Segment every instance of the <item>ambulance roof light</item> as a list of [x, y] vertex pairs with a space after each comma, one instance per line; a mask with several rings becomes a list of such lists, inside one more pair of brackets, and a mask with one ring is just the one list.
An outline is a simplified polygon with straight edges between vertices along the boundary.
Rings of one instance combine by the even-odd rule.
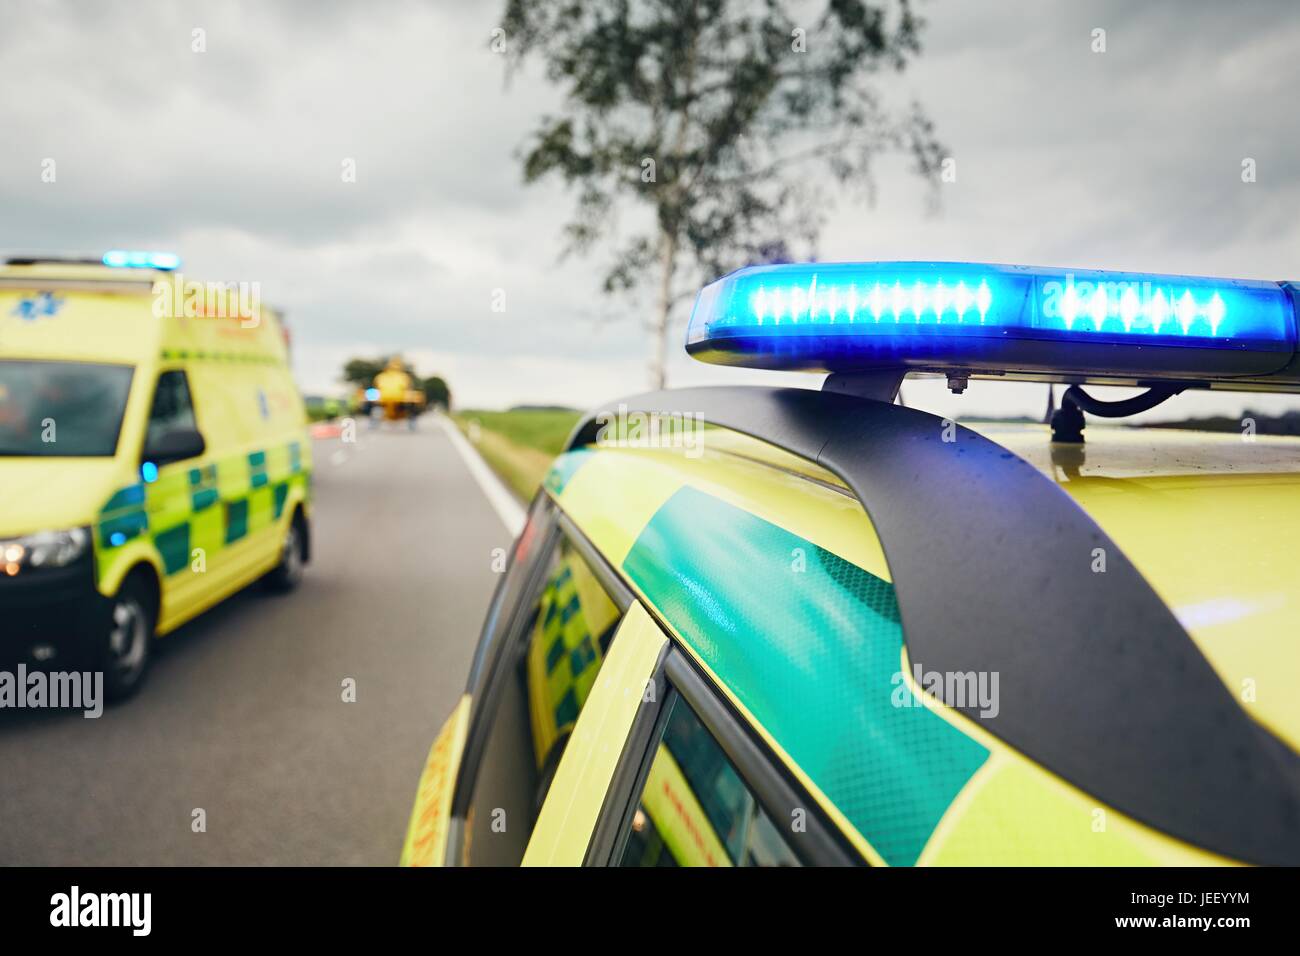
[[111, 250], [103, 254], [102, 261], [105, 266], [117, 268], [144, 268], [170, 271], [178, 269], [182, 263], [178, 254], [167, 252], [128, 250]]
[[770, 265], [744, 268], [707, 286], [698, 295], [688, 329], [687, 350], [697, 358], [713, 363], [786, 370], [861, 371], [890, 368], [939, 373], [961, 370], [981, 374], [1078, 381], [1172, 379], [1193, 383], [1269, 376], [1294, 363], [1297, 339], [1296, 305], [1291, 289], [1277, 282], [963, 263], [884, 262]]

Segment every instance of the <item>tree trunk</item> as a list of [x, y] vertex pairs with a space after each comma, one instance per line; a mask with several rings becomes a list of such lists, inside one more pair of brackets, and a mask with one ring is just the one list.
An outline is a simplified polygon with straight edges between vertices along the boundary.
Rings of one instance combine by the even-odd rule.
[[[667, 342], [672, 304], [672, 293], [681, 224], [680, 207], [688, 199], [683, 193], [682, 160], [690, 122], [690, 104], [694, 86], [699, 30], [687, 30], [690, 42], [687, 52], [683, 79], [684, 94], [676, 112], [677, 123], [676, 136], [669, 152], [668, 182], [664, 185], [668, 196], [658, 205], [660, 237], [660, 284], [658, 308], [653, 327], [654, 338], [650, 368], [651, 387], [660, 390], [666, 387]], [[691, 8], [691, 24], [699, 25], [699, 5], [697, 0]]]
[[650, 384], [653, 389], [663, 389], [666, 385], [666, 371], [667, 343], [672, 302], [672, 281], [674, 276], [677, 247], [677, 236], [661, 230], [660, 239], [660, 287], [656, 313], [652, 327], [653, 337], [650, 370]]

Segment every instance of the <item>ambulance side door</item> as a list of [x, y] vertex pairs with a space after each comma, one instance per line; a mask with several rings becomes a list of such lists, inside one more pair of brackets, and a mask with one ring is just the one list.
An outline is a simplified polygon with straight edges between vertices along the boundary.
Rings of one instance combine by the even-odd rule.
[[163, 564], [161, 624], [166, 629], [170, 618], [183, 613], [212, 585], [209, 574], [220, 550], [205, 529], [204, 520], [219, 511], [214, 489], [209, 496], [204, 476], [210, 469], [210, 451], [197, 442], [202, 433], [195, 415], [191, 387], [183, 368], [161, 370], [156, 383], [141, 456], [140, 472], [144, 487], [150, 534]]

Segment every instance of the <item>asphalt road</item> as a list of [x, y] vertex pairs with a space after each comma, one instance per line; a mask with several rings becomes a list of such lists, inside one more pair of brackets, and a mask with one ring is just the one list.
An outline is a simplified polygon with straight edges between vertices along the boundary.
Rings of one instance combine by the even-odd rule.
[[[76, 714], [23, 711], [0, 712], [0, 864], [102, 865], [168, 864], [385, 865], [397, 862], [420, 771], [435, 733], [461, 693], [494, 580], [491, 549], [508, 545], [509, 534], [446, 435], [426, 417], [418, 433], [361, 431], [355, 445], [328, 438], [315, 441], [314, 557], [300, 590], [275, 597], [252, 588], [228, 600], [161, 641], [148, 683], [134, 699], [91, 720]], [[194, 809], [206, 811], [206, 832], [191, 831]], [[343, 702], [342, 683], [355, 678], [356, 702]]]

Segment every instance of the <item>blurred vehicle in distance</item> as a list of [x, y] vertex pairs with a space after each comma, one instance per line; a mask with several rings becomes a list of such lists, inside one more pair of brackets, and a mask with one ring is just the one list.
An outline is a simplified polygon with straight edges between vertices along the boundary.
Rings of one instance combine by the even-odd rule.
[[365, 390], [364, 397], [368, 414], [373, 425], [380, 418], [385, 421], [406, 420], [409, 428], [414, 429], [416, 417], [424, 410], [425, 394], [404, 367], [400, 357], [393, 356], [383, 371], [376, 375], [371, 386]]
[[287, 339], [279, 315], [222, 284], [185, 283], [171, 254], [109, 253], [101, 261], [11, 257], [0, 269], [0, 486], [0, 612], [6, 624], [0, 654], [62, 671], [75, 666], [104, 671], [105, 697], [122, 699], [139, 688], [149, 666], [152, 641], [255, 580], [282, 591], [296, 587], [310, 554], [310, 445], [306, 439], [304, 406], [287, 364]]
[[334, 396], [304, 395], [303, 399], [306, 413], [309, 420], [313, 422], [330, 420], [338, 417], [346, 411], [346, 404], [344, 400]]

